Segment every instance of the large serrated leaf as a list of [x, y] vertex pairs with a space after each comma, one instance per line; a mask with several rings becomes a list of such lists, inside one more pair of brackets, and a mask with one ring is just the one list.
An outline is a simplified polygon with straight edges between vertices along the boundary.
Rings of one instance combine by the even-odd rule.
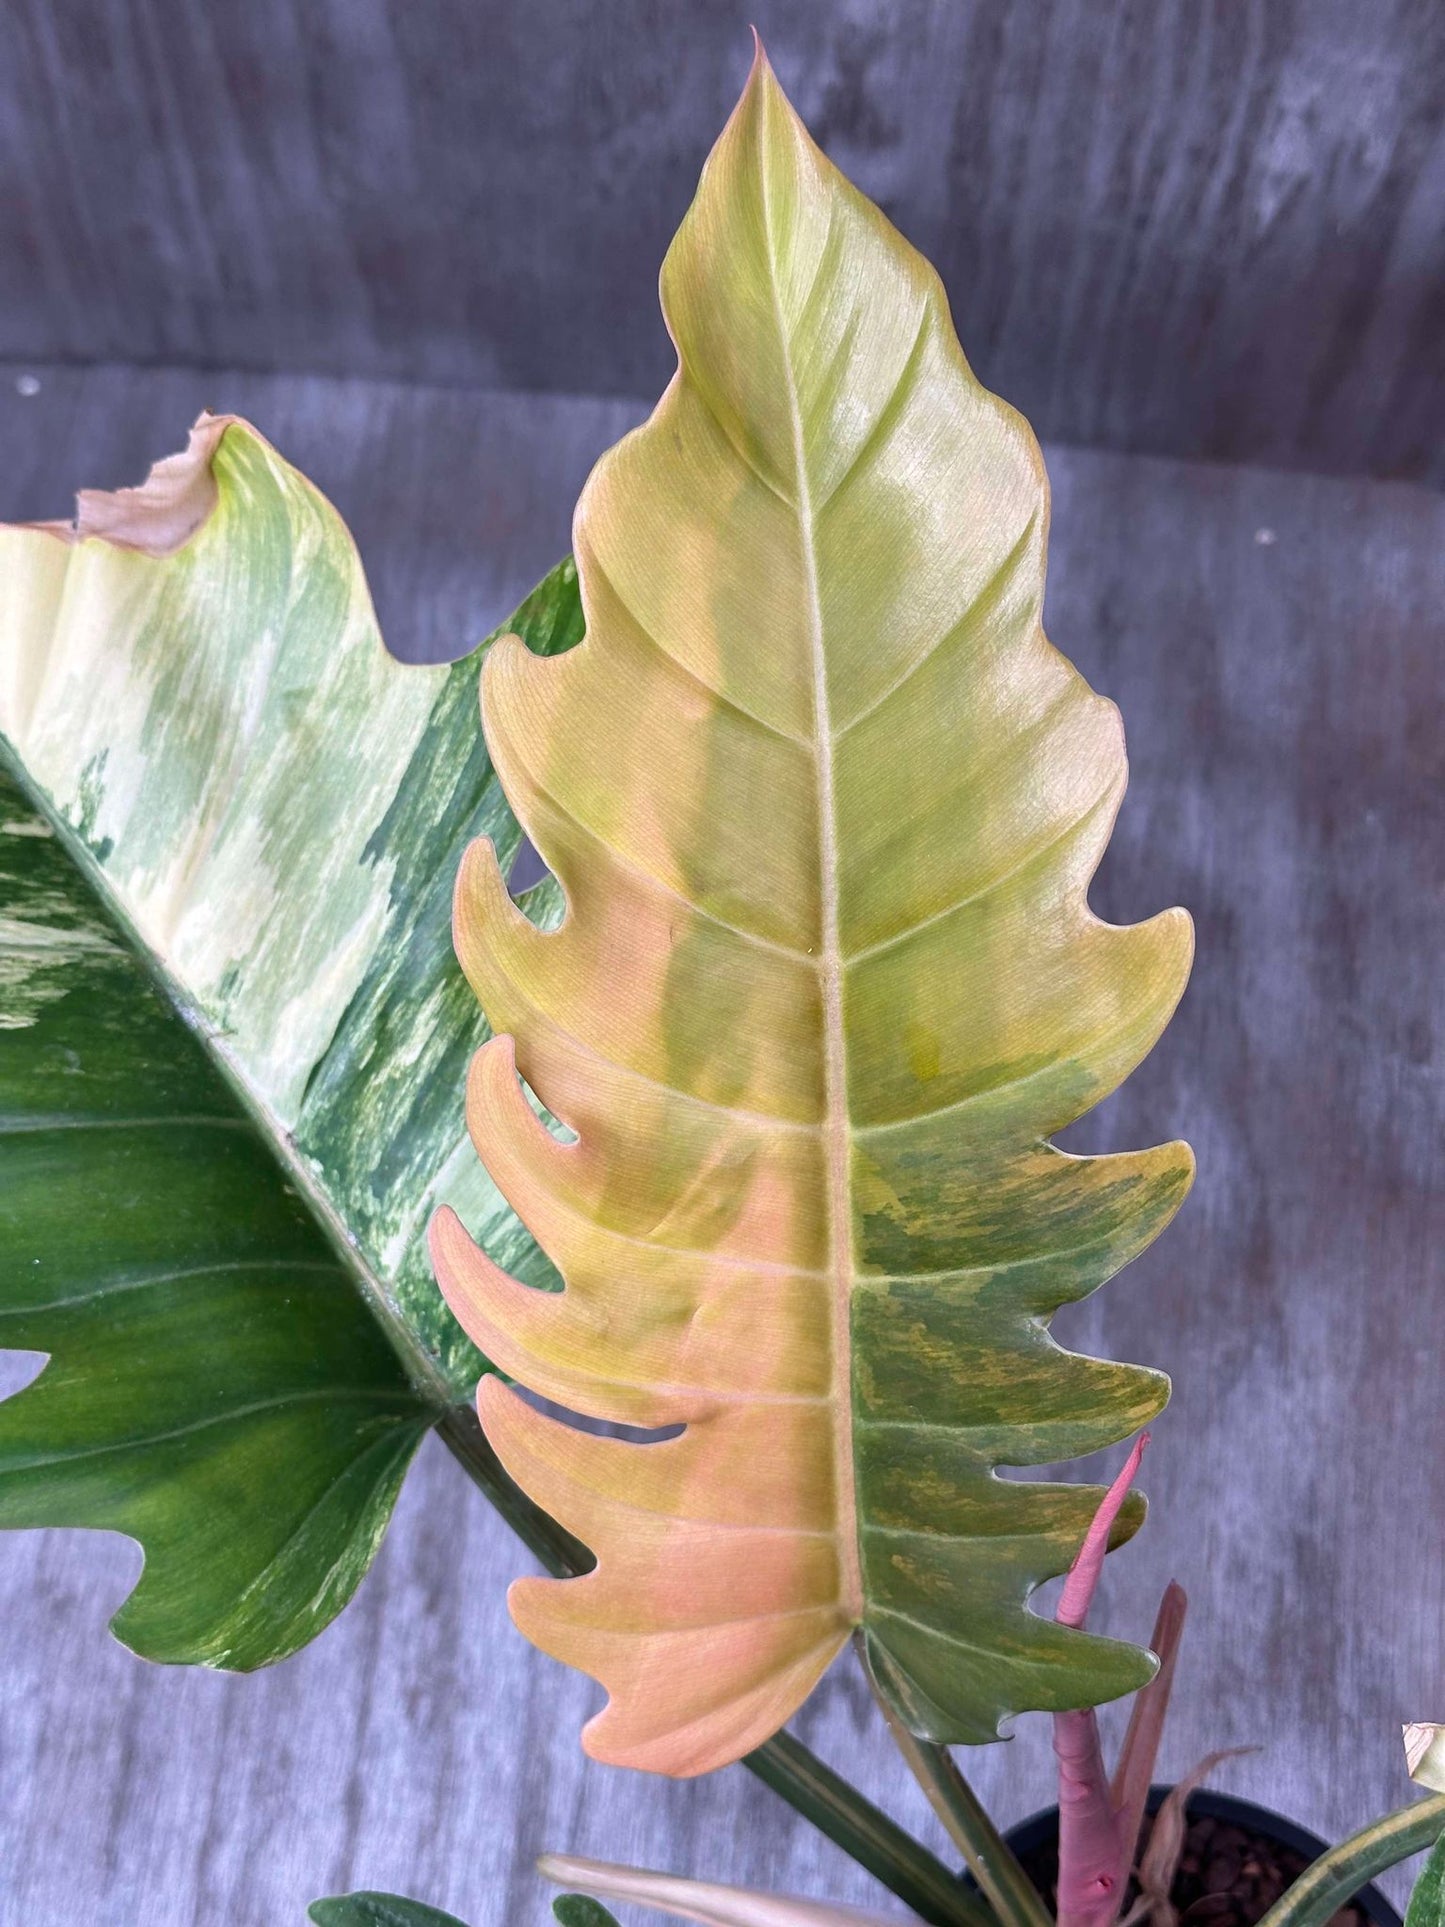
[[[53, 1355], [38, 1381], [0, 1407], [0, 1524], [113, 1526], [141, 1541], [147, 1564], [114, 1630], [147, 1657], [252, 1668], [300, 1646], [343, 1605], [371, 1560], [409, 1457], [428, 1426], [470, 1388], [482, 1363], [438, 1301], [420, 1235], [431, 1197], [451, 1198], [498, 1235], [539, 1283], [549, 1268], [460, 1140], [456, 1084], [486, 1030], [451, 954], [448, 900], [459, 849], [480, 830], [514, 850], [519, 837], [475, 729], [478, 654], [451, 667], [403, 667], [384, 651], [351, 538], [331, 507], [245, 423], [204, 417], [186, 454], [159, 466], [144, 490], [82, 498], [79, 528], [0, 529], [0, 1341]], [[520, 611], [535, 648], [564, 647], [578, 632], [575, 580], [565, 564]]]
[[[519, 916], [485, 845], [468, 854], [456, 907], [461, 959], [498, 1036], [472, 1068], [471, 1130], [493, 1176], [565, 1276], [560, 1298], [512, 1281], [445, 1212], [433, 1239], [443, 1289], [487, 1355], [538, 1392], [604, 1420], [686, 1429], [665, 1443], [605, 1441], [545, 1418], [494, 1377], [482, 1386], [483, 1425], [514, 1477], [599, 1556], [584, 1579], [517, 1582], [513, 1615], [538, 1645], [601, 1679], [611, 1698], [584, 1738], [599, 1758], [676, 1773], [701, 1772], [751, 1748], [788, 1718], [855, 1627], [914, 1729], [942, 1740], [985, 1741], [1012, 1712], [1089, 1705], [1143, 1684], [1148, 1655], [1033, 1616], [1029, 1593], [1068, 1564], [1101, 1497], [1097, 1488], [999, 1479], [995, 1468], [1056, 1462], [1120, 1440], [1160, 1409], [1168, 1389], [1160, 1374], [1064, 1352], [1046, 1329], [1054, 1309], [1094, 1289], [1159, 1233], [1189, 1187], [1186, 1146], [1078, 1160], [1047, 1140], [1113, 1089], [1155, 1042], [1186, 981], [1192, 937], [1182, 911], [1122, 930], [1095, 919], [1085, 897], [1125, 786], [1120, 722], [1042, 635], [1046, 478], [1029, 428], [971, 376], [933, 271], [814, 148], [761, 57], [665, 264], [661, 291], [680, 369], [651, 420], [602, 459], [581, 499], [574, 532], [587, 639], [555, 663], [500, 643], [483, 674], [487, 738], [511, 802], [565, 888], [569, 913], [552, 935]], [[538, 1125], [515, 1071], [580, 1140], [563, 1144]]]

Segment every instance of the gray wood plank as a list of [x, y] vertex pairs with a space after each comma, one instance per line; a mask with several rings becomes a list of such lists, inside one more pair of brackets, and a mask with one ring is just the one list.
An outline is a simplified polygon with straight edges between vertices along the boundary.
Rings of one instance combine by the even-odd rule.
[[[1141, 1539], [1111, 1562], [1100, 1625], [1143, 1637], [1165, 1579], [1183, 1580], [1194, 1605], [1163, 1768], [1175, 1775], [1216, 1745], [1258, 1745], [1217, 1779], [1333, 1834], [1406, 1797], [1397, 1723], [1438, 1713], [1445, 1662], [1445, 1482], [1435, 1365], [1445, 1345], [1441, 1160], [1442, 711], [1445, 707], [1445, 502], [1419, 489], [1056, 449], [1050, 633], [1125, 710], [1135, 775], [1095, 901], [1119, 920], [1183, 900], [1199, 920], [1199, 963], [1177, 1021], [1152, 1059], [1073, 1139], [1122, 1146], [1187, 1134], [1200, 1152], [1200, 1185], [1174, 1230], [1059, 1329], [1079, 1344], [1170, 1369], [1177, 1385], [1146, 1467], [1154, 1511]], [[138, 1567], [126, 1541], [64, 1532], [0, 1535], [0, 1921], [7, 1927], [299, 1923], [313, 1894], [361, 1882], [422, 1893], [484, 1927], [521, 1927], [548, 1917], [531, 1858], [552, 1845], [877, 1905], [877, 1888], [739, 1769], [680, 1786], [583, 1763], [575, 1736], [598, 1691], [530, 1650], [508, 1624], [502, 1592], [524, 1557], [443, 1452], [427, 1447], [374, 1571], [341, 1621], [292, 1662], [247, 1680], [138, 1663], [102, 1632]], [[56, 513], [73, 482], [121, 482], [176, 444], [200, 401], [246, 410], [353, 518], [390, 631], [422, 655], [482, 634], [564, 542], [571, 499], [591, 459], [637, 414], [633, 405], [169, 372], [39, 370], [40, 393], [24, 397], [0, 370], [0, 515]], [[837, 1668], [797, 1723], [806, 1740], [940, 1846], [852, 1671]], [[1006, 1822], [1052, 1799], [1047, 1722], [1029, 1719], [1014, 1742], [967, 1757], [977, 1783]]]
[[1445, 9], [1417, 0], [1150, 0], [1127, 6], [1088, 0], [776, 0], [665, 7], [656, 0], [409, 0], [250, 0], [246, 6], [197, 6], [185, 0], [10, 0], [0, 78], [0, 355], [231, 366], [622, 394], [656, 393], [671, 370], [654, 294], [660, 258], [746, 70], [753, 11], [802, 110], [831, 152], [941, 266], [965, 346], [985, 378], [1056, 440], [1187, 456], [1445, 479]]

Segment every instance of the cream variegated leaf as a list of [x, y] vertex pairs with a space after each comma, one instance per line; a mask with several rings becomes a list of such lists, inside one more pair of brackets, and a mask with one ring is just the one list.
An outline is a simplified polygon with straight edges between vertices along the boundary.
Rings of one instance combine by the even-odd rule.
[[[1069, 1564], [1101, 1496], [1097, 1488], [998, 1478], [997, 1467], [1050, 1464], [1119, 1441], [1160, 1410], [1168, 1384], [1159, 1374], [1061, 1350], [1047, 1322], [1147, 1246], [1184, 1198], [1193, 1165], [1184, 1145], [1082, 1160], [1052, 1148], [1048, 1137], [1111, 1092], [1154, 1043], [1184, 987], [1192, 930], [1179, 910], [1127, 929], [1103, 924], [1085, 900], [1126, 782], [1120, 721], [1042, 635], [1047, 482], [1028, 426], [970, 374], [935, 274], [812, 144], [761, 56], [663, 268], [662, 296], [680, 367], [655, 413], [593, 471], [574, 521], [586, 640], [553, 662], [503, 641], [483, 671], [486, 738], [512, 806], [558, 876], [569, 906], [560, 930], [543, 934], [511, 905], [491, 850], [474, 845], [458, 881], [456, 944], [497, 1038], [474, 1061], [468, 1115], [482, 1160], [566, 1280], [561, 1297], [512, 1281], [445, 1211], [432, 1238], [442, 1288], [482, 1350], [533, 1391], [599, 1419], [685, 1430], [663, 1443], [596, 1438], [543, 1415], [495, 1378], [482, 1385], [482, 1422], [513, 1476], [597, 1554], [597, 1570], [575, 1581], [519, 1580], [512, 1612], [539, 1646], [598, 1677], [611, 1698], [584, 1738], [599, 1758], [686, 1775], [737, 1757], [786, 1721], [856, 1627], [911, 1726], [944, 1741], [985, 1741], [1017, 1710], [1086, 1706], [1144, 1683], [1149, 1655], [1031, 1614], [1030, 1592]], [[538, 1122], [517, 1075], [573, 1134], [566, 1142]]]
[[[465, 1404], [481, 1362], [435, 1295], [424, 1225], [438, 1199], [452, 1200], [544, 1279], [550, 1268], [475, 1163], [462, 1131], [455, 1088], [486, 1029], [449, 944], [450, 887], [463, 844], [485, 830], [510, 854], [519, 835], [475, 730], [477, 662], [408, 668], [383, 648], [356, 548], [332, 506], [244, 421], [208, 415], [140, 489], [82, 494], [77, 524], [0, 528], [0, 1345], [50, 1354], [37, 1380], [0, 1405], [0, 1526], [87, 1525], [127, 1531], [145, 1547], [145, 1568], [114, 1629], [147, 1657], [250, 1668], [290, 1653], [329, 1621], [367, 1570], [410, 1457], [431, 1424], [474, 1435]], [[517, 613], [535, 645], [560, 646], [575, 637], [576, 583], [567, 563]]]

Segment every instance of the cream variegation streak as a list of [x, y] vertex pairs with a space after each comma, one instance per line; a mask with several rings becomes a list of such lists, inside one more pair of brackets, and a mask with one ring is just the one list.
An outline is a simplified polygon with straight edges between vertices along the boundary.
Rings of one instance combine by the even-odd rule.
[[[497, 1036], [474, 1063], [468, 1118], [487, 1168], [566, 1279], [561, 1298], [513, 1282], [446, 1212], [433, 1232], [438, 1277], [486, 1354], [536, 1392], [600, 1419], [686, 1429], [663, 1443], [599, 1439], [544, 1416], [495, 1379], [482, 1385], [482, 1421], [513, 1476], [597, 1553], [597, 1570], [570, 1582], [518, 1581], [512, 1611], [530, 1638], [603, 1681], [611, 1698], [585, 1738], [599, 1758], [687, 1775], [739, 1756], [788, 1718], [855, 1627], [864, 1627], [879, 1673], [915, 1729], [948, 1740], [990, 1739], [1010, 1712], [1091, 1704], [1143, 1683], [1148, 1655], [1035, 1617], [1029, 1592], [1068, 1564], [1100, 1497], [1097, 1489], [999, 1480], [996, 1467], [1056, 1462], [1127, 1436], [1164, 1403], [1161, 1376], [1062, 1352], [1046, 1322], [1148, 1244], [1183, 1198], [1192, 1168], [1185, 1146], [1081, 1161], [1046, 1140], [1115, 1087], [1158, 1037], [1187, 977], [1192, 933], [1182, 911], [1122, 930], [1092, 916], [1085, 895], [1125, 785], [1120, 721], [1043, 637], [1040, 620], [1048, 496], [1029, 429], [970, 375], [933, 271], [814, 148], [761, 57], [663, 269], [662, 295], [680, 369], [651, 420], [599, 462], [578, 507], [574, 541], [588, 636], [556, 661], [499, 643], [483, 672], [486, 737], [511, 803], [565, 888], [568, 916], [548, 935], [515, 910], [485, 844], [469, 852], [457, 891], [457, 949]], [[528, 1105], [517, 1072], [577, 1140], [560, 1142]]]
[[900, 1917], [700, 1881], [573, 1856], [547, 1854], [538, 1862], [541, 1873], [556, 1884], [575, 1888], [597, 1898], [630, 1902], [705, 1927], [900, 1927]]

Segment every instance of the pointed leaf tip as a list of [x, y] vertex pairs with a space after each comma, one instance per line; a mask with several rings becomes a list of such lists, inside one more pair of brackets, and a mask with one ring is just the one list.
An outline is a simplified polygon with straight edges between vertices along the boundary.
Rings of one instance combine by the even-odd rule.
[[754, 21], [749, 27], [753, 42], [753, 56], [745, 89], [750, 90], [754, 85], [770, 82], [781, 94], [782, 90], [758, 26]]
[[[753, 55], [744, 84], [733, 111], [718, 138], [714, 151], [723, 144], [731, 127], [752, 110], [765, 114], [769, 107], [777, 107], [796, 133], [809, 147], [816, 148], [810, 132], [779, 78], [757, 25], [752, 23], [749, 29], [753, 39]], [[817, 149], [819, 156], [824, 159], [821, 149]]]

